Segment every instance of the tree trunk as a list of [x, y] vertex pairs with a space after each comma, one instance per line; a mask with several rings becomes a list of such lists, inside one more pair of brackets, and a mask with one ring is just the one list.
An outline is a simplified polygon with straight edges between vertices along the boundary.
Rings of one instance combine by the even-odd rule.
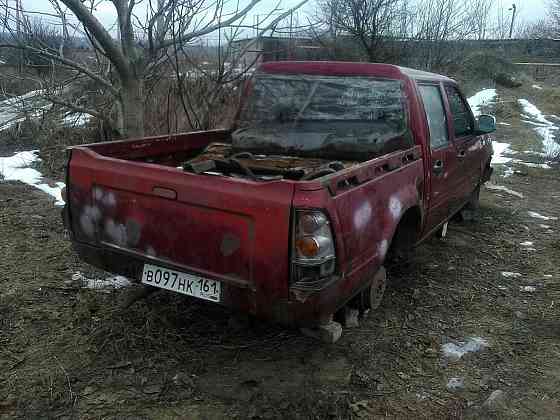
[[119, 120], [119, 129], [124, 137], [133, 138], [144, 137], [144, 109], [143, 86], [143, 80], [128, 80], [122, 85], [120, 107], [121, 105], [121, 114]]

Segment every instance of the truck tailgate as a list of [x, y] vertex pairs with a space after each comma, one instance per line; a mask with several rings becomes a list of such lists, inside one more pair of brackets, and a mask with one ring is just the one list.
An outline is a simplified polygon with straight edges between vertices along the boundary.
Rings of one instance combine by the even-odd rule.
[[128, 161], [102, 156], [86, 148], [74, 148], [72, 152], [69, 167], [69, 215], [75, 239], [80, 242], [131, 252], [144, 258], [162, 262], [188, 272], [193, 272], [241, 286], [256, 288], [256, 278], [261, 281], [260, 288], [275, 294], [286, 294], [289, 274], [289, 258], [290, 212], [293, 195], [293, 184], [284, 181], [256, 182], [240, 179], [186, 173], [175, 168], [146, 163]]

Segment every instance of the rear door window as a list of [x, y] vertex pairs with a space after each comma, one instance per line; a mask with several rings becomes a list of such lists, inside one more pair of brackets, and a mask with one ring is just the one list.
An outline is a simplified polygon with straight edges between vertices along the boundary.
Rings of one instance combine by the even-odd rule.
[[474, 122], [471, 113], [459, 91], [454, 86], [446, 86], [446, 92], [448, 99], [451, 112], [453, 117], [454, 129], [454, 133], [455, 137], [461, 137], [473, 134]]
[[419, 87], [428, 123], [430, 134], [430, 145], [432, 149], [438, 149], [447, 146], [449, 142], [445, 110], [440, 90], [438, 85], [419, 85]]

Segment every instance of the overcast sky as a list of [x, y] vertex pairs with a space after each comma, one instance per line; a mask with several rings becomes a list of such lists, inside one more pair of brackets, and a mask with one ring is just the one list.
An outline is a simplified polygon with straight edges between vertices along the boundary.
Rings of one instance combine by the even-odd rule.
[[[519, 0], [515, 1], [518, 11], [518, 18], [517, 22], [531, 22], [543, 18], [546, 14], [546, 0]], [[96, 14], [105, 26], [109, 26], [115, 24], [115, 11], [113, 5], [108, 1], [104, 1], [98, 6]], [[48, 0], [22, 0], [24, 9], [36, 11], [52, 11]], [[251, 13], [253, 15], [264, 15], [278, 4], [278, 0], [261, 0], [261, 3], [256, 6]], [[495, 0], [493, 13], [497, 14], [499, 10], [503, 10], [505, 15], [510, 16], [511, 12], [506, 10], [512, 5], [512, 0]], [[305, 24], [303, 17], [305, 13], [312, 13], [316, 3], [312, 0], [309, 1], [298, 14], [300, 16], [301, 24]], [[301, 0], [281, 0], [281, 7], [286, 9], [298, 4]], [[245, 21], [251, 24], [256, 17], [251, 16]], [[247, 4], [247, 0], [240, 0], [242, 5]], [[235, 1], [230, 1], [233, 6]], [[13, 2], [15, 5], [15, 0], [8, 0]]]

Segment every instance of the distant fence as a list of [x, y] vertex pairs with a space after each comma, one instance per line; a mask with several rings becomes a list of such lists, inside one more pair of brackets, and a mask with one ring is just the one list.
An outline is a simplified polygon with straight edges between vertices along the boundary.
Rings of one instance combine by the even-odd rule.
[[[560, 40], [550, 39], [515, 39], [493, 40], [460, 40], [438, 41], [403, 39], [397, 40], [385, 40], [383, 47], [387, 53], [394, 57], [394, 61], [408, 65], [416, 64], [414, 58], [426, 55], [436, 46], [437, 50], [453, 51], [453, 55], [458, 58], [479, 52], [487, 53], [506, 58], [510, 61], [517, 62], [560, 62]], [[281, 37], [264, 37], [258, 40], [246, 54], [246, 62], [259, 61], [274, 61], [290, 59], [297, 60], [324, 60], [338, 58], [338, 54], [332, 52], [336, 50], [343, 52], [344, 59], [358, 60], [362, 57], [358, 43], [351, 38], [343, 36], [337, 39], [336, 43], [322, 42], [312, 38], [300, 37], [289, 38]], [[240, 51], [252, 39], [236, 41]]]

